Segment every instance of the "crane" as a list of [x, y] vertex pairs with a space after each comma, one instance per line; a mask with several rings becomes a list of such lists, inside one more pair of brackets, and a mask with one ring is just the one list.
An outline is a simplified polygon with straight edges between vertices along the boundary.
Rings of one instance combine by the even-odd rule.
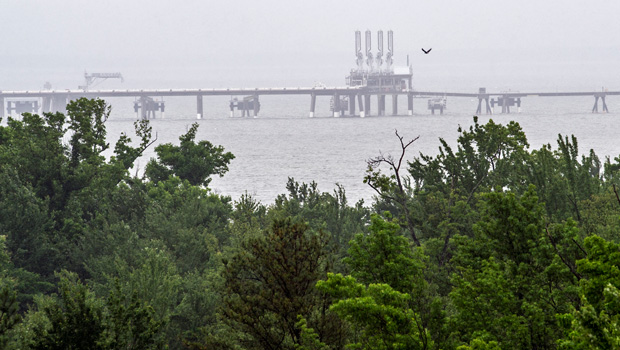
[[85, 80], [85, 84], [78, 86], [78, 88], [87, 91], [89, 87], [99, 80], [101, 82], [107, 79], [120, 79], [122, 83], [124, 80], [121, 73], [90, 73], [85, 72], [84, 74]]

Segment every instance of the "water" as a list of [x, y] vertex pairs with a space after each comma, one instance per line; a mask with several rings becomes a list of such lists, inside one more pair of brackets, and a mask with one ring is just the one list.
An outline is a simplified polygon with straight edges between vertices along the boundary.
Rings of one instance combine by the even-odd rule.
[[[266, 204], [272, 203], [277, 195], [286, 192], [285, 186], [288, 176], [304, 182], [316, 181], [321, 191], [332, 191], [338, 182], [344, 186], [350, 203], [362, 199], [369, 204], [374, 193], [363, 181], [366, 168], [366, 160], [381, 153], [399, 155], [400, 145], [394, 133], [396, 129], [406, 140], [419, 136], [407, 154], [408, 161], [420, 153], [433, 155], [437, 153], [440, 136], [452, 145], [456, 144], [458, 126], [469, 127], [473, 122], [472, 117], [478, 103], [477, 99], [459, 98], [448, 98], [448, 109], [444, 115], [431, 115], [426, 109], [426, 99], [414, 99], [414, 116], [390, 116], [359, 118], [331, 118], [329, 110], [329, 98], [318, 98], [315, 118], [308, 118], [309, 96], [261, 97], [262, 108], [259, 118], [228, 118], [228, 98], [205, 98], [205, 119], [195, 120], [195, 98], [171, 98], [166, 100], [166, 118], [153, 120], [151, 124], [157, 136], [156, 144], [170, 142], [178, 145], [178, 139], [194, 121], [200, 123], [196, 140], [208, 140], [217, 145], [222, 145], [236, 156], [229, 166], [230, 171], [223, 178], [215, 177], [210, 186], [215, 192], [237, 198], [246, 192]], [[505, 124], [511, 120], [519, 121], [527, 136], [532, 149], [548, 143], [555, 147], [558, 134], [577, 136], [581, 152], [586, 153], [592, 147], [602, 159], [606, 156], [614, 157], [620, 155], [620, 143], [617, 137], [616, 126], [620, 104], [612, 95], [607, 101], [611, 114], [590, 114], [594, 99], [590, 97], [567, 98], [563, 97], [550, 98], [530, 97], [522, 99], [522, 114], [480, 115], [480, 122], [484, 123], [490, 118], [499, 123]], [[121, 132], [132, 133], [135, 117], [130, 99], [110, 99], [109, 103], [113, 106], [113, 112], [107, 124], [110, 142], [115, 142]], [[138, 170], [143, 169], [149, 159], [155, 156], [153, 145], [137, 163]], [[399, 113], [406, 114], [406, 100], [401, 97], [399, 101]], [[392, 111], [389, 97], [386, 109]]]

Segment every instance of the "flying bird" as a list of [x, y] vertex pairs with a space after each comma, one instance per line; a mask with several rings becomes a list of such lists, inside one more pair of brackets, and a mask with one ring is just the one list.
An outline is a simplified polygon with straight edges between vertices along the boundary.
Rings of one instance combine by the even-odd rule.
[[425, 50], [423, 47], [422, 50], [425, 54], [428, 54], [432, 49], [433, 48], [429, 48], [428, 50]]

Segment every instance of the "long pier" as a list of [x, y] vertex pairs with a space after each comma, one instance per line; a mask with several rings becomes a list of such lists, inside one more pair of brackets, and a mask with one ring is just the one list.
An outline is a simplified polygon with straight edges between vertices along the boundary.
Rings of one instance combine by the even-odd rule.
[[[592, 112], [598, 112], [598, 101], [602, 103], [602, 112], [608, 112], [605, 96], [620, 95], [620, 91], [541, 92], [502, 92], [492, 93], [481, 87], [477, 93], [425, 91], [403, 88], [371, 87], [363, 86], [325, 87], [235, 88], [199, 89], [139, 89], [117, 90], [72, 90], [0, 91], [0, 117], [4, 117], [5, 113], [38, 112], [39, 108], [43, 112], [64, 111], [68, 101], [83, 97], [91, 98], [102, 97], [132, 97], [136, 99], [135, 106], [137, 112], [141, 108], [142, 118], [149, 118], [154, 109], [158, 108], [163, 112], [163, 104], [149, 104], [153, 97], [170, 97], [174, 96], [195, 97], [197, 118], [203, 118], [203, 96], [248, 96], [251, 100], [249, 105], [255, 117], [259, 114], [259, 97], [265, 95], [307, 95], [310, 99], [309, 116], [313, 118], [317, 96], [332, 96], [332, 110], [335, 117], [342, 116], [345, 110], [352, 116], [370, 116], [371, 96], [377, 96], [377, 115], [385, 115], [386, 103], [386, 96], [392, 95], [392, 115], [398, 114], [398, 96], [407, 95], [408, 114], [413, 115], [413, 97], [458, 97], [477, 98], [479, 102], [476, 113], [482, 113], [483, 105], [487, 114], [492, 114], [496, 105], [502, 108], [502, 113], [510, 113], [510, 107], [521, 108], [521, 98], [532, 96], [542, 97], [579, 96], [591, 96], [595, 99]], [[231, 115], [234, 108], [231, 100]], [[356, 104], [360, 113], [356, 115]]]

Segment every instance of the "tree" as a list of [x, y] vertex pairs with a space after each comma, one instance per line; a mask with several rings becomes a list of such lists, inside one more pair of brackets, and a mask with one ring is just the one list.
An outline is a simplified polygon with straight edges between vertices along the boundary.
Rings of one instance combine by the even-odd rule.
[[324, 276], [325, 236], [309, 233], [307, 225], [287, 219], [275, 221], [270, 229], [260, 236], [249, 237], [241, 244], [241, 249], [224, 261], [224, 270], [223, 274], [225, 291], [221, 312], [225, 323], [238, 332], [238, 339], [243, 346], [250, 349], [293, 349], [302, 343], [301, 329], [297, 326], [299, 314], [306, 319], [309, 326], [319, 334], [319, 341], [332, 345], [339, 337], [340, 328], [337, 322], [330, 321], [330, 315], [326, 311], [327, 306], [320, 293], [314, 287], [317, 281]]
[[307, 222], [310, 230], [317, 232], [321, 231], [328, 236], [327, 249], [332, 271], [343, 271], [341, 260], [346, 254], [349, 242], [356, 233], [365, 232], [369, 216], [369, 210], [364, 207], [363, 200], [358, 201], [354, 206], [349, 205], [344, 188], [338, 184], [332, 193], [319, 191], [317, 182], [305, 183], [300, 183], [289, 177], [286, 187], [288, 191], [287, 195], [279, 195], [276, 199], [274, 205], [269, 208], [268, 217], [273, 220], [282, 219], [290, 217]]
[[[68, 103], [66, 116], [60, 113], [45, 113], [41, 116], [27, 113], [22, 116], [22, 120], [8, 118], [7, 125], [0, 127], [0, 172], [7, 176], [0, 197], [0, 218], [4, 218], [2, 228], [8, 237], [8, 247], [15, 260], [16, 267], [39, 273], [44, 279], [52, 280], [54, 270], [65, 267], [85, 275], [80, 259], [80, 247], [88, 227], [94, 217], [110, 203], [110, 195], [121, 182], [128, 180], [128, 172], [134, 161], [150, 144], [150, 128], [146, 122], [136, 123], [136, 133], [141, 139], [140, 147], [130, 147], [130, 139], [123, 134], [116, 145], [114, 154], [108, 162], [103, 154], [109, 147], [106, 138], [105, 122], [111, 110], [103, 100], [82, 98]], [[23, 206], [6, 205], [15, 200]], [[64, 141], [65, 134], [69, 136], [69, 142]], [[24, 215], [30, 219], [23, 221]]]
[[87, 287], [78, 281], [77, 275], [65, 271], [59, 274], [60, 281], [59, 286], [60, 298], [57, 302], [52, 299], [41, 306], [41, 311], [49, 321], [50, 327], [46, 329], [39, 328], [35, 329], [35, 336], [36, 342], [33, 349], [60, 350], [100, 349], [104, 349], [104, 334], [105, 330], [103, 305], [101, 301], [96, 299], [92, 292], [88, 291]]
[[165, 180], [173, 174], [184, 180], [188, 180], [193, 186], [208, 186], [211, 180], [212, 175], [222, 175], [228, 171], [228, 165], [235, 156], [229, 152], [224, 153], [224, 148], [221, 146], [215, 146], [208, 141], [204, 140], [197, 143], [194, 142], [199, 124], [194, 123], [185, 135], [183, 135], [179, 138], [180, 142], [180, 146], [175, 146], [169, 143], [158, 145], [155, 149], [157, 156], [157, 160], [153, 159], [147, 164], [145, 171], [145, 176], [153, 182], [157, 182]]
[[18, 326], [13, 338], [9, 344], [9, 349], [20, 349], [24, 348], [41, 349], [100, 349], [104, 350], [121, 349], [152, 350], [165, 348], [160, 330], [163, 322], [155, 319], [152, 308], [134, 293], [127, 295], [122, 291], [117, 280], [114, 288], [107, 298], [97, 298], [91, 290], [79, 280], [76, 274], [64, 270], [57, 274], [59, 278], [58, 296], [39, 296], [34, 306], [26, 315], [24, 322]]
[[579, 288], [579, 293], [581, 297], [581, 306], [558, 316], [560, 323], [565, 327], [566, 337], [559, 342], [561, 349], [617, 349], [620, 345], [620, 245], [607, 241], [597, 236], [590, 236], [583, 241], [588, 256], [577, 262], [578, 272], [584, 276]]
[[423, 327], [420, 318], [410, 306], [410, 295], [398, 292], [386, 284], [370, 284], [366, 286], [357, 282], [355, 278], [349, 276], [345, 277], [340, 274], [328, 274], [328, 281], [319, 281], [318, 288], [339, 299], [331, 305], [329, 309], [351, 324], [355, 329], [359, 329], [360, 335], [359, 340], [349, 344], [352, 348], [389, 350], [404, 349], [430, 349], [432, 345], [428, 331]]
[[574, 292], [579, 278], [570, 270], [573, 264], [571, 247], [576, 247], [571, 241], [571, 236], [574, 232], [570, 224], [548, 231], [544, 222], [544, 207], [538, 200], [534, 189], [531, 185], [529, 190], [520, 196], [510, 192], [494, 191], [481, 195], [481, 218], [474, 228], [474, 237], [454, 236], [458, 249], [452, 262], [456, 270], [452, 277], [454, 287], [450, 293], [450, 299], [456, 311], [449, 323], [461, 341], [471, 344], [477, 338], [488, 342], [495, 341], [503, 348], [520, 349], [554, 349], [562, 333], [554, 314], [567, 312], [576, 296]]
[[425, 259], [420, 248], [413, 249], [408, 239], [401, 234], [401, 227], [397, 221], [389, 221], [391, 217], [388, 212], [385, 220], [376, 214], [372, 216], [368, 235], [359, 234], [350, 242], [349, 257], [344, 259], [351, 272], [351, 276], [344, 276], [340, 274], [328, 274], [328, 281], [319, 281], [316, 286], [336, 299], [329, 308], [344, 320], [352, 324], [352, 328], [360, 331], [360, 339], [349, 345], [357, 348], [370, 349], [430, 349], [434, 347], [429, 329], [437, 331], [436, 336], [441, 337], [441, 324], [437, 325], [434, 319], [433, 300], [427, 294], [428, 285], [424, 279]]
[[21, 316], [19, 313], [19, 304], [16, 291], [15, 289], [16, 283], [10, 276], [11, 265], [10, 258], [6, 250], [6, 236], [0, 236], [0, 347], [4, 349], [11, 337], [10, 333], [13, 329], [21, 320]]
[[[415, 225], [409, 209], [408, 191], [407, 182], [401, 173], [401, 169], [407, 148], [413, 144], [419, 137], [419, 136], [405, 143], [404, 138], [395, 131], [395, 134], [399, 140], [401, 148], [401, 153], [397, 161], [392, 155], [380, 155], [367, 161], [368, 167], [364, 180], [372, 189], [376, 191], [380, 198], [393, 205], [397, 205], [399, 210], [403, 212], [403, 222], [406, 223], [410, 235], [416, 245], [420, 246], [421, 244], [416, 232]], [[388, 176], [383, 174], [379, 168], [384, 164], [390, 166], [390, 171], [394, 173]]]

